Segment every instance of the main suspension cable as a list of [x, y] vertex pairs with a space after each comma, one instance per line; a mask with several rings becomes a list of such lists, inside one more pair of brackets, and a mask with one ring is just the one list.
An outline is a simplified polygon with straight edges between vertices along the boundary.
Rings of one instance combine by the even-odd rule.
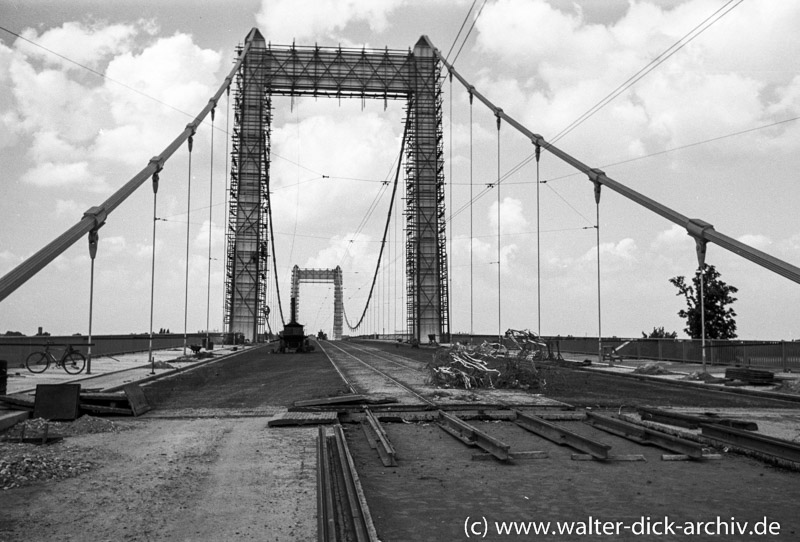
[[[285, 326], [285, 320], [282, 306], [278, 276], [278, 271], [275, 253], [276, 255], [274, 236], [271, 199], [271, 192], [268, 185], [266, 192], [268, 223], [270, 235], [271, 252], [273, 265], [273, 272], [280, 315], [282, 325]], [[268, 159], [266, 141], [266, 136], [264, 136], [264, 142], [263, 149], [265, 162]]]
[[402, 162], [402, 158], [405, 146], [411, 115], [406, 118], [403, 135], [401, 142], [401, 148], [397, 165], [390, 204], [382, 238], [379, 254], [368, 297], [363, 311], [359, 320], [355, 326], [351, 325], [345, 310], [343, 312], [348, 326], [351, 331], [358, 329], [363, 321], [366, 314], [369, 308], [378, 274], [381, 266], [381, 262], [386, 242], [388, 230], [390, 225]]

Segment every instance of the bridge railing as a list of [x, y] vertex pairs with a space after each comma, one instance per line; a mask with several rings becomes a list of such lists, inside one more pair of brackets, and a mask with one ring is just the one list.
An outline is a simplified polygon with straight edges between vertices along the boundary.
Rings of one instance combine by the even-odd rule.
[[[782, 370], [800, 370], [800, 342], [790, 341], [706, 340], [707, 362], [712, 365], [758, 367]], [[617, 348], [616, 353], [623, 358], [702, 363], [702, 344], [701, 340], [685, 339], [652, 339], [638, 338], [628, 339], [616, 338], [603, 338], [603, 346]], [[597, 355], [597, 337], [545, 337], [546, 340], [558, 342], [561, 353]]]
[[[8, 361], [8, 367], [23, 367], [26, 358], [33, 352], [43, 350], [45, 344], [50, 342], [58, 358], [58, 352], [69, 343], [85, 355], [87, 351], [88, 339], [86, 335], [69, 335], [67, 336], [0, 336], [0, 359]], [[149, 334], [137, 335], [105, 335], [92, 337], [92, 354], [93, 358], [136, 352], [148, 352], [149, 340]], [[153, 350], [182, 347], [184, 343], [184, 334], [153, 334]], [[201, 344], [208, 336], [213, 343], [222, 344], [222, 333], [197, 333], [187, 335], [187, 344]]]

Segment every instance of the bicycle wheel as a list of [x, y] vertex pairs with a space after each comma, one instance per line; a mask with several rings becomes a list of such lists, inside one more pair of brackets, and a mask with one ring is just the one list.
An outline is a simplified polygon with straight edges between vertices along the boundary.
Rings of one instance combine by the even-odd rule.
[[43, 373], [49, 366], [49, 357], [43, 352], [32, 352], [27, 358], [25, 364], [28, 370], [33, 373]]
[[63, 367], [66, 372], [70, 374], [78, 374], [82, 372], [85, 366], [85, 357], [79, 352], [69, 352], [64, 358], [63, 363]]

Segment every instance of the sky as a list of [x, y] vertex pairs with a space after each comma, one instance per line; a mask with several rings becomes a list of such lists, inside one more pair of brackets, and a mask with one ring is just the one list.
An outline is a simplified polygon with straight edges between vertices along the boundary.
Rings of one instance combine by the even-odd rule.
[[[147, 165], [207, 103], [231, 68], [237, 48], [254, 26], [272, 43], [409, 50], [424, 33], [473, 86], [510, 116], [585, 163], [682, 214], [711, 223], [719, 231], [795, 265], [800, 265], [800, 226], [796, 180], [800, 157], [800, 79], [796, 59], [800, 53], [800, 2], [704, 0], [599, 1], [494, 0], [464, 0], [274, 0], [194, 1], [6, 0], [0, 12], [0, 102], [0, 276], [5, 274], [75, 223]], [[544, 151], [537, 172], [531, 143], [505, 124], [498, 131], [493, 113], [469, 98], [457, 81], [444, 80], [442, 100], [452, 332], [494, 333], [508, 328], [540, 330], [545, 335], [597, 336], [598, 321], [596, 210], [592, 182]], [[343, 268], [347, 320], [354, 325], [364, 308], [387, 216], [404, 121], [403, 102], [273, 97], [271, 176], [278, 285], [287, 318], [291, 267]], [[154, 328], [177, 332], [190, 331], [222, 329], [226, 183], [232, 114], [224, 97], [214, 117], [199, 128], [191, 155], [182, 147], [162, 171], [156, 210]], [[694, 273], [697, 265], [693, 239], [681, 228], [604, 188], [600, 204], [600, 314], [603, 336], [636, 337], [661, 325], [685, 338], [678, 312], [686, 305], [668, 279]], [[149, 331], [153, 229], [153, 193], [149, 181], [117, 209], [101, 229], [94, 284], [93, 331], [96, 335]], [[83, 239], [0, 303], [0, 331], [87, 333], [89, 317], [90, 257]], [[723, 280], [739, 289], [734, 306], [740, 339], [800, 340], [800, 286], [710, 244], [706, 262], [715, 265]], [[404, 330], [405, 314], [401, 183], [390, 225], [381, 277], [361, 332]], [[732, 9], [592, 116], [562, 137], [563, 130], [724, 6]], [[299, 320], [311, 331], [332, 329], [332, 285], [302, 285]], [[270, 277], [271, 325], [281, 328], [276, 288]]]

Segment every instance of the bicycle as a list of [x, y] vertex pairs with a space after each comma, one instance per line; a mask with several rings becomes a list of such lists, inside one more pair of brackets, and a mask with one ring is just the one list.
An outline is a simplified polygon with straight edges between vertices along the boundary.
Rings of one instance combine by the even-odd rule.
[[33, 373], [42, 373], [47, 370], [51, 362], [55, 363], [56, 367], [62, 367], [68, 374], [78, 374], [82, 372], [85, 366], [86, 361], [84, 356], [69, 343], [58, 361], [50, 351], [51, 344], [49, 341], [45, 346], [45, 350], [31, 353], [27, 358], [25, 364], [27, 369]]

